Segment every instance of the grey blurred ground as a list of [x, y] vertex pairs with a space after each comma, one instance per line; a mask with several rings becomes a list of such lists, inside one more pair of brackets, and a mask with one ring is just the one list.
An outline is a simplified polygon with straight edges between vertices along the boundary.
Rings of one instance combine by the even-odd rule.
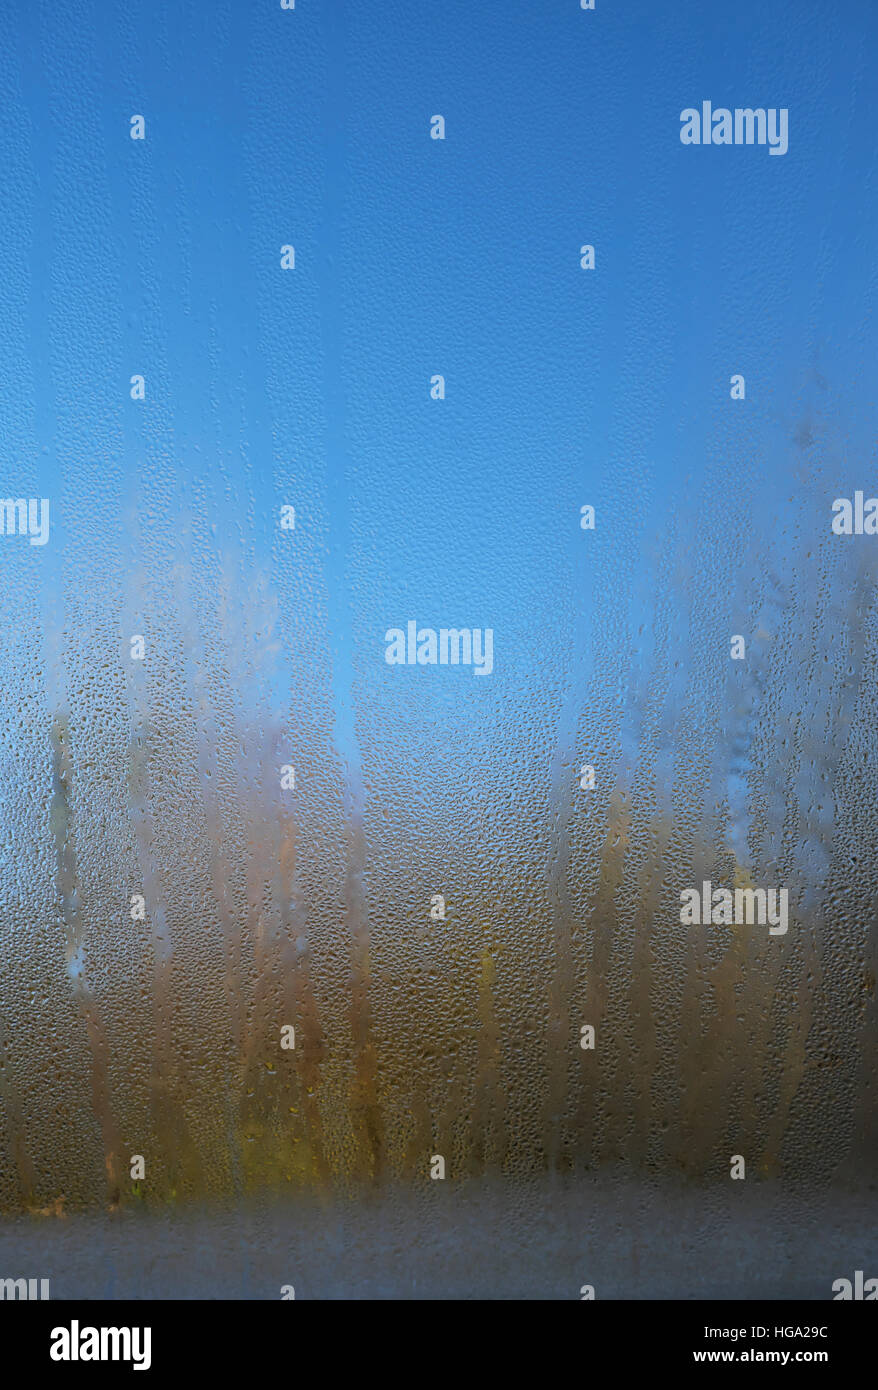
[[282, 1285], [293, 1284], [297, 1299], [578, 1299], [582, 1284], [594, 1285], [596, 1298], [830, 1299], [834, 1280], [863, 1269], [866, 1278], [878, 1276], [878, 1192], [871, 1188], [811, 1192], [775, 1182], [732, 1182], [713, 1188], [653, 1186], [601, 1176], [503, 1185], [495, 1180], [426, 1183], [420, 1192], [409, 1186], [240, 1205], [234, 1209], [199, 1206], [172, 1211], [30, 1216], [0, 1220], [0, 1277], [50, 1277], [52, 1298], [279, 1299]]

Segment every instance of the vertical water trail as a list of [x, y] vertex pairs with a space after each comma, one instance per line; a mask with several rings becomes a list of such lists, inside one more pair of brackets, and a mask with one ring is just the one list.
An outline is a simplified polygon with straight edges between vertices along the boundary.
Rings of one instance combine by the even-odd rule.
[[[568, 1069], [573, 1033], [570, 996], [574, 983], [572, 932], [576, 909], [568, 887], [570, 859], [570, 826], [575, 814], [594, 816], [594, 810], [576, 800], [580, 765], [588, 760], [580, 756], [579, 735], [581, 717], [594, 673], [592, 625], [595, 605], [595, 559], [586, 552], [575, 567], [576, 617], [573, 635], [573, 665], [569, 688], [559, 718], [550, 771], [552, 818], [552, 857], [548, 868], [547, 883], [552, 919], [552, 963], [547, 1002], [547, 1076], [541, 1128], [545, 1138], [547, 1164], [551, 1169], [557, 1165], [560, 1153], [562, 1116], [568, 1085]], [[582, 1086], [589, 1090], [589, 1082], [583, 1077]]]
[[[8, 8], [0, 11], [0, 52], [8, 55], [11, 71], [7, 74], [0, 120], [0, 161], [6, 171], [4, 200], [0, 212], [0, 242], [11, 256], [4, 280], [4, 329], [0, 346], [0, 376], [7, 385], [0, 408], [0, 433], [7, 458], [14, 451], [29, 460], [26, 469], [31, 492], [42, 496], [42, 470], [37, 462], [36, 436], [41, 394], [29, 352], [33, 339], [35, 298], [29, 253], [36, 204], [35, 149], [28, 123], [19, 118], [24, 105], [18, 25]], [[32, 622], [25, 621], [23, 587], [5, 576], [0, 596], [0, 624], [4, 633], [4, 656], [14, 671], [19, 689], [30, 681], [33, 691], [32, 704], [17, 699], [18, 709], [0, 737], [0, 855], [5, 883], [10, 883], [9, 863], [18, 860], [18, 874], [28, 877], [31, 867], [22, 851], [25, 842], [17, 825], [16, 807], [20, 781], [12, 772], [22, 772], [27, 742], [22, 737], [31, 710], [39, 709], [40, 642], [32, 638], [39, 633], [40, 594], [32, 591], [28, 609]], [[29, 1205], [35, 1190], [36, 1173], [28, 1142], [26, 1092], [19, 1082], [27, 1079], [29, 1041], [16, 1035], [14, 1009], [0, 1000], [0, 1107], [4, 1116], [0, 1129], [0, 1168], [8, 1154], [14, 1161], [18, 1190]], [[0, 943], [0, 974], [14, 992], [20, 988], [16, 970], [22, 939], [8, 919]], [[8, 387], [22, 363], [24, 382], [17, 392]], [[12, 621], [19, 630], [13, 635]]]
[[348, 119], [345, 0], [339, 0], [326, 12], [329, 60], [326, 98], [326, 177], [320, 251], [320, 268], [329, 514], [329, 549], [327, 559], [328, 620], [332, 646], [332, 689], [335, 745], [343, 767], [346, 852], [345, 924], [351, 947], [351, 985], [350, 1020], [353, 1036], [355, 1073], [352, 1116], [366, 1172], [378, 1177], [383, 1167], [383, 1136], [377, 1089], [377, 1057], [371, 1030], [370, 979], [370, 929], [365, 879], [365, 785], [353, 703], [354, 672], [351, 592], [347, 565], [351, 510], [349, 494], [354, 473], [348, 468], [344, 376], [347, 335], [342, 281], [346, 271], [345, 249], [346, 123]]
[[56, 884], [65, 936], [65, 958], [72, 991], [85, 1022], [92, 1062], [92, 1104], [102, 1134], [109, 1199], [113, 1205], [120, 1199], [121, 1163], [120, 1140], [111, 1107], [108, 1071], [108, 1046], [93, 990], [87, 975], [85, 951], [85, 930], [77, 874], [73, 819], [73, 757], [70, 742], [70, 727], [66, 712], [62, 707], [53, 720], [50, 737], [53, 753], [53, 796], [51, 806], [51, 822], [57, 857]]
[[[34, 428], [42, 451], [52, 509], [51, 538], [45, 549], [42, 565], [46, 740], [51, 760], [52, 792], [48, 824], [55, 851], [55, 888], [60, 907], [67, 980], [85, 1030], [93, 1112], [101, 1132], [106, 1194], [112, 1205], [119, 1201], [121, 1173], [119, 1136], [111, 1104], [108, 1045], [88, 967], [76, 851], [73, 730], [77, 722], [70, 697], [72, 652], [76, 643], [85, 647], [93, 614], [87, 596], [69, 580], [82, 556], [92, 554], [88, 532], [102, 512], [86, 469], [81, 477], [71, 477], [68, 468], [77, 448], [75, 400], [92, 385], [88, 366], [80, 361], [84, 331], [76, 316], [84, 314], [86, 291], [67, 282], [68, 255], [75, 261], [81, 253], [76, 188], [67, 146], [71, 95], [64, 87], [57, 61], [58, 50], [88, 45], [89, 14], [69, 18], [74, 31], [65, 33], [66, 20], [40, 16], [38, 41], [27, 48], [24, 64], [29, 89], [36, 183], [33, 225], [40, 230], [32, 246], [31, 364], [37, 386]], [[104, 207], [95, 210], [94, 245], [99, 246], [105, 233]], [[63, 337], [54, 330], [68, 317], [75, 329]], [[94, 430], [94, 450], [107, 443], [107, 432]], [[108, 465], [102, 481], [111, 494], [113, 469]], [[98, 168], [103, 167], [99, 142], [95, 140]], [[94, 576], [94, 594], [100, 593], [100, 576]], [[100, 177], [92, 181], [103, 191]]]

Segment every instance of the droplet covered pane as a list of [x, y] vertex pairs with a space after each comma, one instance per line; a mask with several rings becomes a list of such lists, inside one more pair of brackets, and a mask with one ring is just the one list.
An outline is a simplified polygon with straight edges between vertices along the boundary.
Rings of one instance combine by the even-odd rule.
[[21, 7], [0, 17], [3, 331], [0, 335], [0, 676], [0, 1275], [51, 1275], [57, 1296], [318, 1296], [637, 1297], [829, 1296], [834, 1278], [878, 1273], [870, 1176], [875, 1156], [875, 760], [874, 307], [873, 192], [866, 178], [877, 99], [855, 56], [875, 40], [875, 18], [859, 7], [806, 25], [791, 4], [743, 4], [726, 32], [701, 6], [471, 6]]

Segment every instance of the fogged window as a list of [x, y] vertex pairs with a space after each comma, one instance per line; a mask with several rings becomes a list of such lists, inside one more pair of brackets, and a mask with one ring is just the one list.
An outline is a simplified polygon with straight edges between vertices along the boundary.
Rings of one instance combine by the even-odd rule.
[[[874, 191], [867, 178], [876, 95], [853, 56], [875, 39], [875, 16], [853, 5], [820, 27], [793, 21], [793, 7], [745, 5], [728, 25], [699, 6], [476, 6], [66, 6], [9, 12], [0, 41], [2, 162], [0, 896], [0, 1267], [45, 1266], [73, 1294], [203, 1290], [194, 1221], [224, 1291], [272, 1298], [288, 1279], [327, 1295], [383, 1292], [576, 1297], [582, 1284], [604, 1295], [819, 1296], [875, 1252], [867, 1184], [875, 1155], [876, 564]], [[300, 1251], [245, 1274], [250, 1202], [282, 1202]], [[140, 1249], [181, 1249], [177, 1265], [131, 1268], [109, 1214], [141, 1220]], [[487, 1262], [486, 1231], [507, 1254]]]

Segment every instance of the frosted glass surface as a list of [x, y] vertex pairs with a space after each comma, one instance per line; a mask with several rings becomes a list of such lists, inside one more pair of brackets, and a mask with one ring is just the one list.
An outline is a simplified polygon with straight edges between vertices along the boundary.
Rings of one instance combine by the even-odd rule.
[[[304, 1297], [575, 1297], [585, 1281], [605, 1296], [830, 1297], [831, 1280], [878, 1258], [875, 1235], [878, 538], [867, 529], [878, 428], [874, 158], [876, 10], [865, 4], [630, 5], [415, 3], [120, 5], [7, 4], [0, 15], [1, 496], [48, 502], [48, 535], [0, 503], [0, 1273], [51, 1273], [59, 1295], [275, 1297], [288, 1277]], [[680, 112], [720, 106], [789, 110], [789, 146], [683, 144]], [[681, 922], [681, 894], [784, 890], [788, 922]], [[862, 535], [833, 530], [833, 502], [861, 492]]]

